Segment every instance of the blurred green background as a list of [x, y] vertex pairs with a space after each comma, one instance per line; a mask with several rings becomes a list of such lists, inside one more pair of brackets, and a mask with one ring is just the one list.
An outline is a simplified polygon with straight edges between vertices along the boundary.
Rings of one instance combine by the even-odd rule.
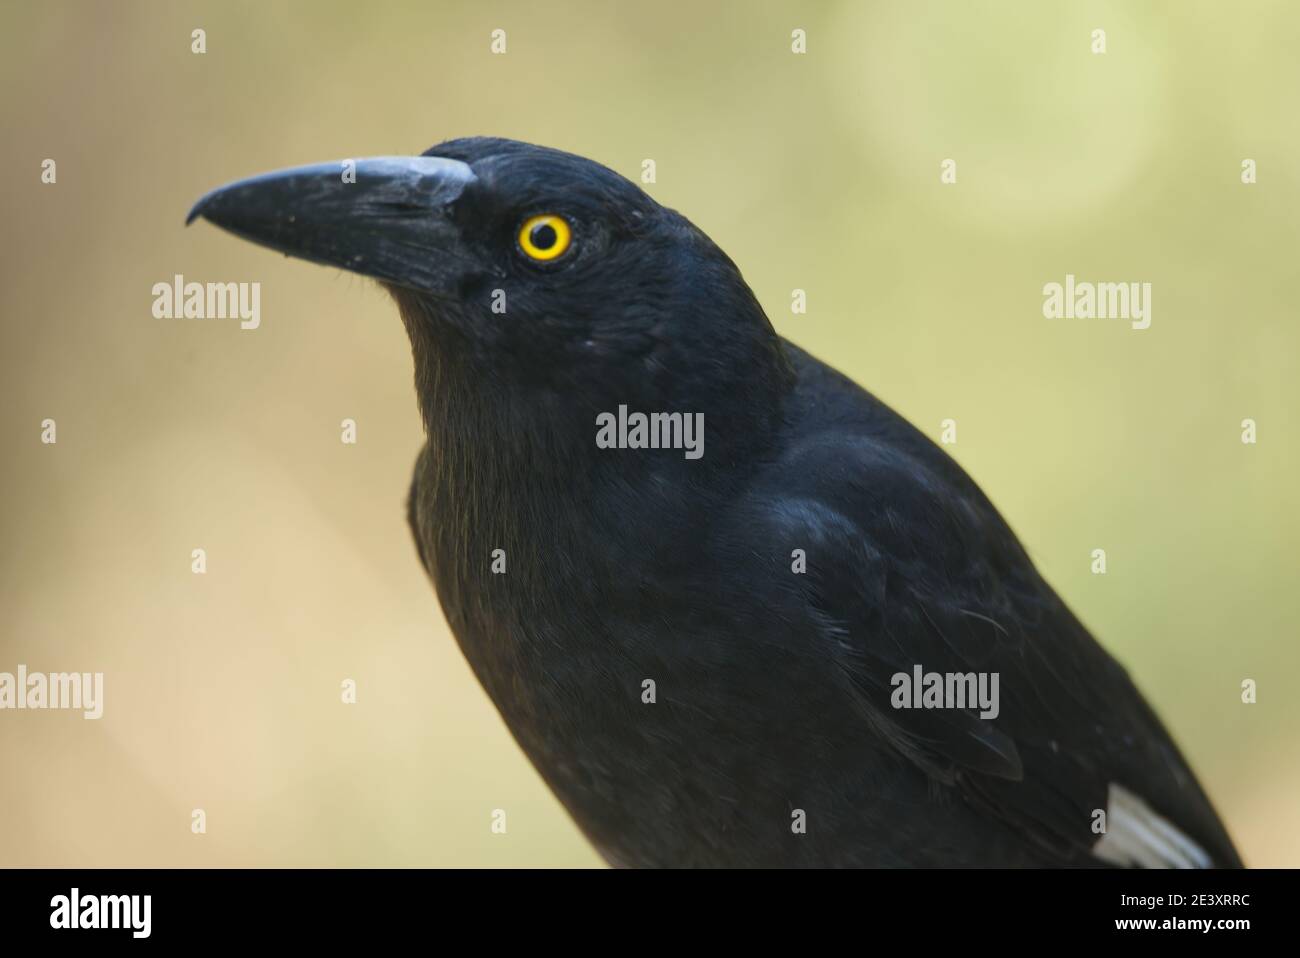
[[[937, 439], [943, 418], [958, 420], [956, 455], [1004, 512], [1049, 580], [1135, 676], [1190, 757], [1250, 864], [1300, 866], [1300, 670], [1297, 266], [1300, 6], [1286, 2], [1002, 3], [504, 2], [384, 3], [4, 2], [0, 34], [3, 175], [0, 197], [0, 670], [105, 671], [105, 718], [95, 723], [68, 712], [0, 712], [0, 865], [594, 865], [598, 860], [520, 753], [455, 648], [404, 527], [404, 497], [420, 437], [407, 340], [392, 304], [371, 282], [283, 258], [182, 218], [197, 196], [229, 179], [297, 163], [422, 150], [447, 137], [492, 133], [584, 153], [633, 178], [654, 158], [656, 199], [687, 214], [736, 259], [781, 333], [852, 375]], [[151, 287], [179, 272], [189, 280], [261, 282], [261, 326], [153, 319]], [[1041, 288], [1069, 272], [1083, 280], [1152, 282], [1153, 325], [1043, 318]], [[359, 444], [339, 443], [340, 419], [358, 421]], [[1107, 549], [1109, 574], [1090, 574], [1092, 549]], [[207, 549], [208, 575], [190, 573], [190, 551]], [[342, 679], [358, 681], [357, 705], [339, 704]], [[44, 418], [58, 420], [58, 445], [39, 442]], [[1259, 682], [1258, 704], [1240, 703], [1242, 679]], [[190, 833], [191, 808], [207, 811], [207, 835]], [[1258, 421], [1258, 445], [1239, 441], [1245, 417]], [[943, 159], [958, 161], [957, 184], [939, 183]], [[490, 832], [492, 809], [507, 810], [508, 834]], [[57, 160], [57, 184], [40, 183], [42, 159]], [[793, 288], [807, 290], [807, 315], [790, 312]], [[1258, 162], [1258, 184], [1240, 183], [1244, 158]], [[489, 52], [492, 30], [506, 30], [507, 54]], [[807, 54], [790, 52], [793, 29], [807, 30]], [[191, 53], [193, 29], [206, 30], [207, 53]], [[1107, 53], [1090, 53], [1095, 28], [1106, 30]]]

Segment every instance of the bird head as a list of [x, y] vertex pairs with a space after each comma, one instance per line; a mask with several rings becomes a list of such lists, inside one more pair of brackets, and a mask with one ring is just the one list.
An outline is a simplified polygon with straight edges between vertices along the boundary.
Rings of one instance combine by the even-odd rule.
[[510, 140], [478, 137], [447, 141], [418, 156], [371, 158], [302, 166], [240, 180], [210, 192], [192, 208], [187, 223], [200, 217], [253, 242], [293, 256], [375, 278], [394, 294], [417, 354], [417, 384], [432, 388], [452, 369], [477, 380], [508, 385], [515, 396], [564, 395], [585, 397], [589, 404], [621, 402], [706, 406], [711, 398], [735, 397], [766, 378], [779, 379], [786, 364], [773, 329], [735, 265], [704, 233], [625, 178], [596, 162], [564, 152]]

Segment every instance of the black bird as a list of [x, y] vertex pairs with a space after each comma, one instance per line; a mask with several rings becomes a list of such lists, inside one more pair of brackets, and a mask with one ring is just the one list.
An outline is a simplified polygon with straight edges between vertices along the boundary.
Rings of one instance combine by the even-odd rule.
[[[734, 263], [699, 229], [605, 166], [571, 154], [501, 138], [446, 141], [419, 157], [388, 157], [296, 168], [236, 182], [206, 195], [190, 212], [260, 245], [378, 279], [395, 297], [413, 348], [417, 396], [427, 435], [409, 493], [409, 518], [417, 549], [463, 652], [524, 751], [605, 859], [620, 866], [1240, 866], [1232, 843], [1184, 759], [1135, 686], [1040, 576], [1005, 521], [962, 469], [915, 428], [854, 383], [777, 335]], [[902, 681], [922, 673], [948, 677], [941, 708], [915, 707]], [[998, 677], [996, 709], [974, 703], [974, 681]], [[633, 414], [668, 413], [650, 421], [654, 449]], [[702, 413], [704, 442], [689, 432]]]

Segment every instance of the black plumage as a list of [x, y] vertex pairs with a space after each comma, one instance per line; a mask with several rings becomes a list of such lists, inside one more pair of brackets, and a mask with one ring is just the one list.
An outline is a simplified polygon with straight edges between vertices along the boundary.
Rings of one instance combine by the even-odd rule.
[[[936, 865], [1241, 864], [1224, 829], [1177, 748], [1132, 683], [1037, 573], [1015, 536], [974, 482], [930, 440], [846, 378], [779, 337], [733, 263], [700, 230], [617, 174], [584, 158], [507, 140], [476, 138], [446, 142], [417, 159], [360, 160], [351, 185], [329, 164], [242, 181], [207, 195], [191, 213], [281, 251], [378, 277], [395, 296], [413, 347], [419, 405], [428, 436], [410, 487], [409, 515], [418, 550], [462, 650], [526, 754], [603, 856], [618, 865]], [[976, 709], [894, 709], [890, 677], [920, 665], [928, 672], [998, 673], [1001, 699], [997, 718], [980, 718]], [[597, 416], [627, 409], [704, 415], [704, 455], [689, 460], [680, 449], [609, 449], [596, 446]], [[572, 230], [572, 244], [551, 261], [528, 256], [520, 226], [539, 214], [558, 215]], [[1119, 852], [1099, 852], [1096, 811], [1106, 809]], [[793, 552], [803, 549], [807, 571], [794, 572]]]

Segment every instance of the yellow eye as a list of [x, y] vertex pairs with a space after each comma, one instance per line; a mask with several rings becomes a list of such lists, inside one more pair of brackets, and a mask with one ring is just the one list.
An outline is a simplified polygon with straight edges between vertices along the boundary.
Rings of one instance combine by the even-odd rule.
[[553, 261], [563, 254], [570, 246], [572, 237], [569, 225], [563, 218], [554, 214], [543, 214], [530, 217], [521, 225], [517, 239], [519, 247], [530, 259], [541, 262]]

